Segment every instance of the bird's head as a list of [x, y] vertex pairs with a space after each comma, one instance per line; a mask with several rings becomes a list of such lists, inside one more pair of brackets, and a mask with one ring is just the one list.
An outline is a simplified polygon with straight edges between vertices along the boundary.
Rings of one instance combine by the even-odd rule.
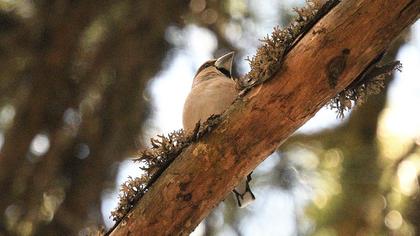
[[232, 67], [234, 55], [234, 52], [230, 52], [216, 59], [210, 60], [201, 65], [196, 74], [194, 78], [193, 86], [198, 83], [212, 78], [223, 76], [227, 78], [232, 78]]

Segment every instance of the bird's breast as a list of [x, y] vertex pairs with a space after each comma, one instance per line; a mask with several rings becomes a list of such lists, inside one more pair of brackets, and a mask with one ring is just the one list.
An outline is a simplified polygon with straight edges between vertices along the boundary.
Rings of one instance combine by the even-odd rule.
[[238, 95], [238, 91], [236, 88], [236, 84], [233, 80], [224, 78], [216, 78], [203, 81], [198, 84], [194, 85], [184, 104], [183, 117], [183, 125], [185, 130], [189, 131], [193, 130], [197, 122], [204, 122], [210, 116], [214, 114], [221, 114], [229, 107]]

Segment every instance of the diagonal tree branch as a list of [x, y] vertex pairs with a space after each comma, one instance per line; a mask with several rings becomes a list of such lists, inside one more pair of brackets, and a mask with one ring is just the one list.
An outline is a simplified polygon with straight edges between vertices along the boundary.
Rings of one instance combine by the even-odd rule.
[[359, 0], [348, 0], [340, 3], [317, 23], [294, 47], [287, 55], [282, 66], [270, 80], [252, 89], [243, 97], [237, 100], [223, 115], [223, 120], [213, 131], [190, 146], [170, 165], [128, 215], [116, 227], [110, 235], [188, 235], [211, 210], [232, 190], [235, 185], [258, 165], [296, 130], [307, 121], [336, 94], [346, 88], [381, 53], [386, 50], [392, 41], [405, 28], [411, 24], [418, 18], [420, 10], [420, 2], [405, 0], [398, 1], [388, 0], [379, 1]]

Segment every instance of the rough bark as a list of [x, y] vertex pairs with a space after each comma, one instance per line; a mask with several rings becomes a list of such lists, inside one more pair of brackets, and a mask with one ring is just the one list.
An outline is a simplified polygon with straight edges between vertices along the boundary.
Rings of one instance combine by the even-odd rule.
[[[298, 128], [308, 120], [332, 97], [351, 83], [399, 34], [402, 30], [411, 24], [419, 17], [420, 2], [407, 0], [397, 1], [388, 0], [380, 1], [358, 0], [348, 0], [340, 3], [316, 24], [287, 55], [282, 67], [271, 80], [253, 89], [243, 98], [236, 101], [224, 114], [221, 124], [198, 142], [190, 146], [173, 162], [135, 207], [113, 231], [110, 235], [188, 235], [209, 212], [232, 190], [235, 185], [261, 162]], [[341, 56], [348, 54], [342, 71], [334, 82], [336, 86], [332, 89], [328, 77], [332, 61]]]

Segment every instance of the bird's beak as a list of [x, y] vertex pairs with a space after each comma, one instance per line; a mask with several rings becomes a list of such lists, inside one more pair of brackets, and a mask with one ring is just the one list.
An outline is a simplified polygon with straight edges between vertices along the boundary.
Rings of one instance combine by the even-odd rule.
[[234, 55], [234, 52], [230, 52], [220, 57], [216, 60], [215, 65], [219, 70], [223, 70], [229, 74], [229, 77], [231, 77], [232, 73], [232, 67]]

